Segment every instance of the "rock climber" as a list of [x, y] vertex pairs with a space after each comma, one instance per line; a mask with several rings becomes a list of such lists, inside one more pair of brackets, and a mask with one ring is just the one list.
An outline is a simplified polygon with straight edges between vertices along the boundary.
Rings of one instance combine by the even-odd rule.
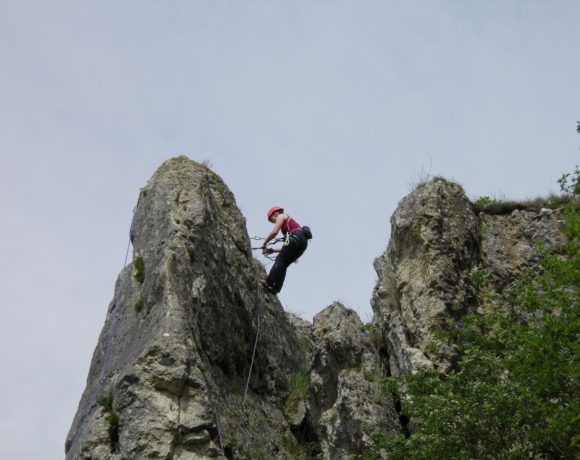
[[[290, 215], [284, 213], [284, 209], [278, 206], [272, 206], [267, 213], [267, 218], [274, 226], [262, 245], [262, 253], [267, 254], [278, 253], [278, 254], [267, 278], [261, 282], [265, 289], [269, 292], [275, 294], [279, 293], [282, 288], [288, 266], [299, 258], [304, 252], [308, 245], [308, 239], [313, 238], [308, 226], [301, 227]], [[266, 248], [267, 243], [276, 237], [280, 230], [286, 237], [283, 245], [280, 249]]]

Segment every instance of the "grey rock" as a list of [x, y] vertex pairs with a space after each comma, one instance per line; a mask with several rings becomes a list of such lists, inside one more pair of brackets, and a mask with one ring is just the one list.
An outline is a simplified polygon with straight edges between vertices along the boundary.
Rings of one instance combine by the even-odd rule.
[[472, 267], [479, 263], [479, 222], [462, 188], [457, 184], [438, 178], [416, 189], [401, 201], [391, 219], [391, 236], [387, 250], [373, 262], [379, 278], [371, 302], [375, 314], [374, 320], [382, 330], [389, 357], [390, 369], [393, 375], [422, 368], [437, 368], [444, 372], [451, 366], [454, 358], [453, 347], [439, 342], [436, 348], [431, 346], [434, 342], [433, 332], [444, 326], [446, 321], [462, 316], [475, 302], [475, 292], [469, 280], [469, 274]]
[[357, 314], [339, 303], [334, 303], [318, 314], [314, 319], [312, 332], [314, 344], [308, 403], [310, 425], [315, 429], [321, 444], [324, 459], [347, 459], [351, 455], [358, 453], [370, 444], [372, 433], [378, 430], [394, 433], [400, 433], [401, 429], [391, 396], [382, 388], [381, 381], [385, 373], [381, 360]]
[[475, 268], [489, 272], [492, 289], [500, 293], [520, 272], [540, 258], [537, 242], [555, 248], [566, 242], [560, 231], [562, 211], [515, 211], [506, 216], [476, 215], [460, 185], [438, 178], [415, 190], [401, 201], [391, 220], [391, 237], [386, 251], [374, 261], [378, 279], [371, 302], [374, 312], [373, 324], [364, 326], [355, 312], [336, 302], [316, 315], [312, 324], [284, 311], [275, 296], [264, 294], [257, 281], [265, 276], [264, 268], [253, 258], [245, 221], [225, 183], [209, 169], [182, 156], [165, 162], [142, 190], [130, 231], [134, 258], [119, 275], [93, 357], [85, 389], [65, 444], [68, 459], [168, 459], [179, 460], [223, 458], [244, 459], [292, 459], [321, 454], [324, 459], [343, 460], [360, 452], [371, 444], [371, 435], [377, 431], [399, 434], [404, 431], [390, 393], [383, 390], [382, 378], [429, 367], [446, 373], [456, 359], [453, 344], [438, 342], [434, 332], [481, 306], [480, 292], [470, 277]]
[[[182, 157], [165, 162], [142, 190], [131, 228], [134, 259], [120, 274], [103, 329], [93, 356], [86, 387], [67, 439], [67, 458], [113, 459], [168, 458], [190, 459], [223, 457], [228, 450], [233, 455], [252, 452], [255, 458], [287, 458], [284, 447], [290, 432], [281, 410], [288, 394], [288, 375], [297, 371], [307, 372], [307, 363], [298, 338], [275, 297], [263, 294], [256, 280], [264, 275], [264, 269], [253, 259], [245, 222], [232, 195], [220, 178], [204, 166]], [[94, 400], [110, 392], [113, 396], [112, 411], [118, 418], [118, 425], [110, 436], [106, 410]], [[258, 327], [260, 335], [247, 397], [243, 405], [246, 382]], [[143, 261], [144, 268], [142, 280], [137, 276], [139, 259]]]
[[[542, 245], [548, 248], [557, 248], [566, 242], [560, 229], [563, 222], [562, 210], [543, 209], [539, 212], [516, 210], [507, 215], [475, 214], [472, 206], [459, 185], [437, 178], [416, 189], [401, 201], [391, 219], [391, 236], [387, 249], [374, 263], [378, 278], [371, 302], [375, 314], [374, 321], [381, 330], [388, 356], [390, 372], [394, 375], [426, 368], [434, 368], [441, 372], [448, 372], [455, 359], [453, 344], [441, 342], [434, 337], [434, 331], [445, 329], [447, 321], [458, 322], [466, 312], [477, 311], [484, 314], [492, 297], [490, 306], [522, 270], [538, 262]], [[491, 282], [485, 297], [471, 277], [475, 269], [485, 271]]]
[[313, 328], [313, 324], [291, 313], [286, 312], [286, 316], [289, 323], [294, 329], [299, 339], [306, 356], [307, 361], [309, 364], [312, 360], [312, 352], [314, 344]]
[[479, 216], [481, 223], [481, 251], [482, 265], [491, 275], [492, 286], [495, 291], [501, 292], [526, 268], [538, 262], [542, 247], [555, 249], [565, 244], [565, 237], [560, 229], [564, 222], [563, 211], [544, 209], [539, 212], [516, 210], [508, 215], [488, 215], [483, 213]]
[[[306, 398], [307, 392], [304, 394], [291, 394], [286, 403], [284, 408], [284, 412], [289, 423], [292, 429], [297, 432], [302, 431], [307, 419], [308, 411]], [[312, 328], [312, 324], [291, 313], [287, 312], [286, 314], [288, 321], [295, 330], [304, 351], [308, 363], [312, 363], [312, 353], [314, 345], [314, 340]], [[305, 373], [294, 377], [310, 378]]]

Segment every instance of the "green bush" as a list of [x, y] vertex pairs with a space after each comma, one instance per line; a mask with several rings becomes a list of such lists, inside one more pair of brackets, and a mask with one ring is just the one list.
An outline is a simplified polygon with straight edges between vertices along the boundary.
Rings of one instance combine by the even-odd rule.
[[480, 209], [491, 204], [494, 200], [491, 197], [487, 196], [480, 196], [474, 203], [475, 207]]
[[[580, 206], [577, 198], [580, 194], [580, 173], [577, 167], [575, 173], [562, 177], [560, 184], [569, 199], [565, 207], [567, 245], [557, 253], [548, 253], [538, 266], [523, 272], [502, 300], [509, 306], [509, 312], [496, 310], [483, 315], [472, 315], [446, 333], [457, 345], [460, 356], [456, 369], [445, 376], [429, 371], [407, 374], [394, 386], [392, 378], [385, 384], [391, 391], [398, 389], [404, 415], [411, 420], [412, 434], [407, 437], [377, 433], [371, 448], [361, 456], [366, 459], [380, 459], [388, 451], [390, 460], [405, 459], [573, 459], [580, 458], [580, 283]], [[475, 282], [483, 283], [482, 273], [472, 273]]]

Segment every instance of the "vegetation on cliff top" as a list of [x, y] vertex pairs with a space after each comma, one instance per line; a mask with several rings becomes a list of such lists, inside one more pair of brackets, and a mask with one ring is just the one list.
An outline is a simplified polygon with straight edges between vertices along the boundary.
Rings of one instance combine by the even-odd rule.
[[473, 202], [473, 208], [476, 213], [482, 213], [496, 215], [500, 215], [509, 214], [516, 210], [539, 212], [543, 209], [556, 209], [564, 207], [571, 201], [572, 197], [567, 194], [558, 195], [553, 194], [547, 197], [539, 197], [532, 199], [522, 201], [502, 200], [492, 198], [488, 196], [484, 196], [480, 197]]
[[390, 459], [520, 459], [525, 458], [572, 459], [580, 457], [580, 317], [580, 173], [578, 166], [574, 173], [563, 176], [559, 184], [568, 197], [565, 206], [567, 245], [557, 252], [547, 252], [539, 265], [525, 272], [498, 303], [509, 305], [508, 311], [498, 308], [490, 313], [468, 317], [462, 327], [456, 326], [448, 333], [457, 344], [461, 357], [455, 370], [444, 376], [430, 371], [404, 375], [400, 383], [388, 378], [385, 385], [398, 393], [404, 414], [411, 420], [411, 435], [407, 437], [376, 433], [373, 446], [361, 458], [378, 460], [388, 453]]

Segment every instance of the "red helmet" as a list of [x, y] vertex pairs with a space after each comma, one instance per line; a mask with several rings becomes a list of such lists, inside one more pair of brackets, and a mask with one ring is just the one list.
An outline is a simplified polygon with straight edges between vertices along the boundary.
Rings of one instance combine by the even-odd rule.
[[268, 220], [271, 218], [272, 214], [276, 212], [280, 212], [283, 213], [284, 209], [278, 206], [273, 206], [268, 210], [267, 215]]

